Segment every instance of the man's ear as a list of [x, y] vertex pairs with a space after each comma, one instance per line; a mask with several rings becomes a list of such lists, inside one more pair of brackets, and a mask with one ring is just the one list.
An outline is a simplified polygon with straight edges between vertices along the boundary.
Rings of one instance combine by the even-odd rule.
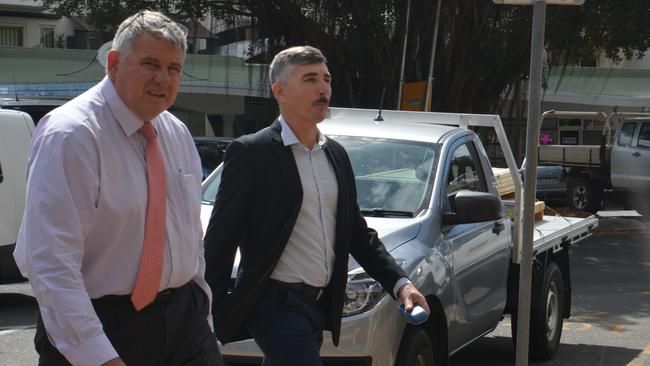
[[114, 50], [111, 50], [107, 55], [107, 71], [109, 75], [109, 76], [114, 73], [116, 72], [118, 63], [119, 63], [119, 59], [120, 55], [118, 51]]
[[275, 98], [278, 102], [281, 102], [282, 101], [284, 97], [283, 88], [280, 82], [276, 82], [272, 84], [271, 89]]

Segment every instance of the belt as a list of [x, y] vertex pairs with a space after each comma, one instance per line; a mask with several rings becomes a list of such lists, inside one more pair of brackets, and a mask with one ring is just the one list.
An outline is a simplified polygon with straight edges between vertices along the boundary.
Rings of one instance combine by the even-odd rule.
[[[92, 303], [96, 305], [106, 304], [113, 303], [131, 303], [131, 294], [126, 295], [106, 295], [100, 298], [92, 299]], [[161, 301], [171, 297], [176, 291], [188, 285], [186, 284], [182, 286], [177, 288], [168, 288], [161, 291], [156, 294], [156, 296], [150, 305]]]
[[322, 296], [324, 294], [325, 288], [320, 287], [316, 287], [303, 283], [289, 283], [271, 279], [271, 281], [280, 285], [286, 288], [307, 298], [318, 301]]

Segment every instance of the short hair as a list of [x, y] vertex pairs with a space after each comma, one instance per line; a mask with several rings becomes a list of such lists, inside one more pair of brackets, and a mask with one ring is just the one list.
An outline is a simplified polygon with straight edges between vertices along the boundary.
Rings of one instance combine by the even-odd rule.
[[325, 57], [319, 49], [311, 46], [296, 46], [283, 50], [276, 55], [270, 65], [269, 72], [269, 76], [271, 84], [282, 80], [295, 65], [301, 65], [317, 63], [326, 63], [327, 61]]
[[180, 47], [184, 55], [187, 48], [187, 29], [182, 25], [172, 20], [162, 13], [148, 10], [143, 10], [133, 15], [122, 22], [119, 27], [113, 40], [112, 49], [117, 51], [124, 56], [128, 55], [135, 40], [144, 33], [148, 33], [154, 37]]

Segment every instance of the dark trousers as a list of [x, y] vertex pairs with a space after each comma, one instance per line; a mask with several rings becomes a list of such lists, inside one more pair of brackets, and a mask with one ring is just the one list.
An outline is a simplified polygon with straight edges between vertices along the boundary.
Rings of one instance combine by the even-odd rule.
[[[128, 365], [174, 366], [179, 365], [222, 366], [223, 362], [215, 336], [208, 324], [207, 317], [209, 305], [207, 296], [195, 282], [191, 282], [164, 295], [159, 295], [155, 301], [139, 312], [135, 310], [128, 296], [108, 296], [91, 300], [107, 336], [123, 361]], [[39, 366], [70, 365], [63, 355], [51, 344], [47, 335], [39, 312], [35, 338], [35, 348], [39, 355]]]
[[319, 353], [323, 339], [323, 330], [325, 323], [325, 314], [323, 306], [319, 301], [310, 299], [271, 281], [265, 291], [260, 297], [257, 304], [253, 308], [247, 321], [247, 326], [264, 355], [262, 366], [321, 366], [322, 364]]

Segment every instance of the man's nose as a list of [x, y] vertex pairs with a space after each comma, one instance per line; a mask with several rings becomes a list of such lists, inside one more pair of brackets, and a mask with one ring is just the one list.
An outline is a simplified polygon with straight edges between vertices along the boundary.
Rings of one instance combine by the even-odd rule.
[[319, 85], [318, 90], [319, 95], [329, 95], [331, 92], [331, 87], [330, 83], [324, 80], [323, 80], [317, 85]]
[[169, 72], [169, 71], [164, 68], [160, 68], [156, 73], [155, 77], [155, 81], [159, 84], [161, 85], [165, 85], [169, 83], [171, 79]]

